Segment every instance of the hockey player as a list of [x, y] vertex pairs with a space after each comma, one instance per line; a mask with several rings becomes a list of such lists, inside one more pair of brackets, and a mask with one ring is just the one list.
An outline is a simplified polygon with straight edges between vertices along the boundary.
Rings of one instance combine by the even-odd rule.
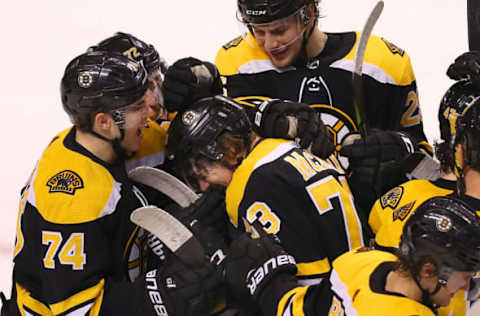
[[145, 42], [130, 34], [122, 32], [116, 32], [114, 35], [103, 40], [96, 45], [90, 47], [87, 51], [107, 51], [120, 53], [135, 61], [143, 64], [148, 74], [149, 87], [145, 98], [147, 105], [151, 107], [154, 112], [152, 116], [152, 120], [167, 120], [167, 114], [163, 104], [163, 96], [161, 92], [162, 79], [163, 75], [166, 71], [167, 67], [166, 61], [160, 56], [154, 46]]
[[[128, 262], [141, 262], [142, 251], [137, 243], [138, 227], [129, 221], [130, 212], [149, 202], [137, 187], [128, 180], [124, 160], [141, 146], [143, 128], [153, 111], [144, 103], [148, 86], [147, 73], [143, 66], [120, 54], [99, 51], [82, 54], [68, 64], [61, 82], [61, 97], [63, 106], [74, 125], [53, 138], [38, 162], [22, 193], [18, 218], [14, 260], [12, 300], [3, 303], [1, 315], [136, 315], [140, 309], [145, 315], [156, 315], [160, 312], [171, 315], [195, 315], [211, 308], [206, 298], [219, 284], [209, 264], [194, 269], [188, 268], [180, 262], [153, 270], [138, 278], [134, 285], [130, 281], [140, 274], [138, 264], [130, 266]], [[167, 278], [172, 286], [167, 287]]]
[[[225, 77], [225, 86], [227, 95], [258, 103], [266, 98], [277, 98], [309, 104], [321, 113], [321, 118], [333, 133], [339, 152], [346, 137], [358, 131], [354, 106], [352, 86], [352, 76], [355, 52], [360, 36], [360, 32], [330, 33], [321, 31], [317, 26], [319, 15], [319, 0], [238, 0], [237, 18], [244, 26], [245, 33], [221, 47], [215, 61], [221, 75]], [[350, 182], [352, 188], [360, 193], [355, 195], [362, 208], [369, 210], [375, 200], [393, 186], [389, 183], [381, 184], [380, 180], [387, 178], [381, 171], [384, 163], [399, 160], [412, 152], [411, 140], [427, 151], [431, 151], [424, 134], [415, 78], [411, 65], [410, 58], [406, 52], [385, 39], [372, 35], [369, 40], [363, 66], [363, 80], [368, 128], [374, 129], [367, 138], [356, 141], [342, 150], [338, 160], [347, 168], [349, 160], [356, 163], [350, 166], [354, 173]], [[406, 132], [382, 132], [377, 130]]]
[[153, 114], [149, 121], [148, 128], [143, 129], [143, 135], [142, 144], [137, 152], [127, 162], [127, 169], [130, 170], [139, 166], [146, 166], [155, 167], [164, 164], [165, 160], [165, 155], [164, 150], [166, 134], [168, 114], [163, 104], [163, 95], [161, 89], [163, 81], [162, 77], [165, 72], [167, 67], [166, 63], [160, 56], [154, 46], [145, 42], [130, 34], [117, 31], [114, 35], [103, 40], [96, 45], [89, 48], [88, 51], [106, 51], [120, 53], [135, 61], [143, 64], [147, 70], [149, 86], [145, 98], [146, 105], [152, 108]]
[[405, 225], [399, 250], [396, 254], [365, 248], [356, 249], [343, 254], [334, 261], [330, 275], [321, 284], [305, 287], [299, 287], [296, 282], [295, 267], [287, 258], [291, 257], [270, 236], [261, 234], [260, 238], [252, 239], [246, 234], [232, 243], [226, 265], [226, 279], [237, 292], [245, 292], [261, 306], [264, 315], [351, 315], [360, 316], [407, 315], [430, 316], [436, 315], [436, 306], [447, 306], [458, 290], [468, 290], [469, 284], [473, 276], [480, 268], [480, 219], [468, 204], [453, 197], [433, 197], [423, 203]]
[[[303, 284], [318, 283], [330, 269], [332, 260], [342, 253], [354, 247], [363, 245], [362, 229], [344, 173], [333, 155], [331, 159], [323, 160], [298, 147], [296, 143], [288, 140], [267, 138], [263, 139], [252, 133], [250, 123], [242, 107], [231, 99], [223, 96], [202, 99], [173, 120], [168, 132], [167, 150], [169, 157], [174, 156], [183, 175], [192, 184], [197, 184], [202, 191], [211, 187], [226, 188], [226, 202], [228, 215], [231, 222], [239, 231], [244, 231], [254, 222], [259, 221], [267, 233], [279, 235], [286, 249], [296, 258], [298, 270], [297, 276]], [[319, 247], [311, 247], [312, 243]]]
[[[479, 79], [474, 60], [480, 63], [480, 56], [468, 52], [459, 56], [449, 68], [448, 73], [450, 77], [460, 79], [459, 71], [465, 75], [461, 77], [466, 79], [467, 61], [472, 66], [468, 71], [470, 80], [463, 79], [451, 86], [441, 101], [438, 114], [442, 142], [436, 145], [436, 154], [441, 163], [442, 170], [444, 174], [441, 179], [435, 181], [423, 180], [412, 180], [394, 188], [379, 199], [375, 204], [370, 214], [369, 221], [370, 226], [375, 234], [375, 247], [391, 251], [399, 245], [401, 233], [405, 222], [422, 202], [433, 196], [450, 194], [456, 190], [454, 142], [459, 140], [457, 136], [458, 131], [465, 133], [473, 133], [473, 124], [468, 125], [462, 124], [459, 129], [456, 123], [464, 120], [464, 115], [473, 116], [479, 105], [480, 89], [475, 85], [474, 81]], [[459, 291], [452, 300], [452, 304], [437, 311], [440, 316], [464, 316], [468, 309], [469, 303], [467, 297], [463, 291]], [[478, 176], [475, 171], [468, 167], [469, 180], [465, 182], [468, 193], [464, 198], [468, 199], [469, 205], [480, 211], [480, 194], [477, 190], [476, 180]], [[471, 160], [466, 160], [464, 164], [469, 165]]]

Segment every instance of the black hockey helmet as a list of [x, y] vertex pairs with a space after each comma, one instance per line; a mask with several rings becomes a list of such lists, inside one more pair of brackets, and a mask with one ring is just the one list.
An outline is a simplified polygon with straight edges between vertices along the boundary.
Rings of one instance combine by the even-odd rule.
[[149, 74], [151, 74], [158, 70], [160, 70], [163, 74], [166, 70], [166, 64], [160, 57], [153, 45], [145, 43], [145, 42], [130, 34], [121, 32], [117, 32], [112, 36], [105, 39], [96, 45], [89, 48], [88, 51], [107, 51], [120, 53], [128, 57], [133, 60], [143, 64]]
[[319, 0], [238, 0], [238, 10], [237, 17], [240, 22], [248, 24], [259, 24], [270, 23], [283, 18], [290, 16], [309, 3], [313, 3], [317, 4]]
[[124, 121], [124, 115], [122, 108], [139, 100], [145, 93], [148, 87], [147, 73], [143, 65], [131, 60], [125, 56], [118, 53], [96, 51], [85, 53], [73, 59], [66, 67], [60, 86], [63, 107], [74, 124], [80, 128], [91, 131], [91, 120], [93, 114], [103, 112], [111, 114], [117, 124], [122, 130]]
[[456, 271], [474, 272], [480, 270], [480, 218], [468, 204], [452, 196], [442, 196], [431, 198], [420, 205], [415, 212], [407, 221], [404, 227], [400, 245], [400, 250], [412, 267], [417, 266], [423, 258], [430, 258], [438, 269], [439, 284], [445, 284], [449, 279], [451, 272]]
[[456, 126], [457, 118], [471, 105], [472, 101], [477, 102], [480, 95], [480, 93], [470, 81], [463, 80], [457, 82], [450, 87], [444, 95], [440, 103], [438, 114], [438, 118], [440, 127], [441, 139], [453, 145], [454, 139], [457, 133]]
[[242, 137], [248, 138], [251, 128], [250, 122], [243, 107], [232, 99], [218, 94], [217, 96], [204, 98], [199, 100], [190, 107], [184, 113], [178, 113], [172, 122], [168, 130], [168, 139], [166, 148], [168, 159], [186, 159], [196, 155], [200, 155], [211, 160], [218, 161], [223, 158], [223, 153], [219, 149], [216, 142], [217, 137], [222, 133], [226, 131]]

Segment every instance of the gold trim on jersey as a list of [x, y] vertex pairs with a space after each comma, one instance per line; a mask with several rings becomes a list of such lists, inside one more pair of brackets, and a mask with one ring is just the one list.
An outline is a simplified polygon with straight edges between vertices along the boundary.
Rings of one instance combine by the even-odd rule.
[[[395, 46], [387, 41], [375, 35], [371, 35], [368, 42], [364, 59], [363, 72], [378, 81], [397, 85], [406, 86], [415, 81], [415, 77], [412, 70], [410, 58], [407, 53]], [[250, 33], [248, 40], [242, 40], [234, 46], [223, 47], [218, 51], [215, 62], [222, 76], [230, 76], [242, 73], [258, 73], [270, 70], [274, 70], [278, 72], [286, 71], [296, 69], [293, 67], [287, 67], [280, 69], [274, 66], [265, 52], [256, 42]], [[344, 69], [353, 72], [354, 68], [354, 57], [361, 33], [355, 30], [356, 40], [353, 46], [345, 57], [332, 63], [329, 67]]]
[[245, 189], [249, 179], [254, 170], [264, 164], [272, 161], [297, 146], [296, 143], [289, 140], [277, 139], [264, 139], [248, 155], [242, 162], [240, 166], [233, 172], [232, 180], [226, 190], [226, 206], [228, 215], [233, 225], [238, 228], [238, 208], [243, 198]]
[[[371, 35], [366, 48], [364, 59], [364, 64], [362, 68], [362, 72], [383, 83], [387, 83], [404, 86], [409, 85], [416, 80], [412, 70], [410, 58], [407, 53], [399, 54], [391, 51], [385, 40], [375, 35]], [[349, 52], [344, 58], [334, 62], [329, 66], [336, 68], [341, 68], [353, 72], [354, 64], [353, 65], [356, 50], [360, 36], [360, 32], [355, 31], [356, 37], [355, 43]]]
[[275, 69], [268, 56], [260, 46], [259, 47], [256, 41], [250, 33], [249, 35], [248, 44], [246, 40], [240, 40], [237, 46], [231, 46], [226, 50], [224, 46], [219, 50], [215, 59], [215, 63], [221, 75], [226, 76], [234, 75], [239, 73], [241, 67], [245, 67], [251, 64], [251, 68], [256, 72], [265, 71], [267, 67]]
[[[120, 197], [120, 183], [116, 182], [108, 170], [103, 166], [95, 162], [90, 158], [84, 155], [66, 148], [63, 143], [71, 128], [61, 132], [58, 136], [45, 150], [37, 166], [28, 197], [28, 202], [34, 206], [45, 220], [55, 223], [64, 224], [70, 224], [88, 222], [109, 214], [114, 211]], [[67, 186], [61, 190], [61, 186]], [[79, 180], [82, 183], [80, 187]]]
[[297, 276], [310, 276], [315, 275], [324, 274], [329, 272], [331, 267], [328, 258], [325, 258], [320, 260], [312, 262], [305, 263], [301, 263], [297, 262], [296, 267], [297, 265]]
[[[103, 301], [104, 285], [105, 281], [103, 279], [95, 285], [89, 288], [79, 292], [71, 296], [65, 300], [48, 306], [30, 296], [30, 292], [19, 284], [15, 283], [17, 295], [17, 305], [19, 310], [22, 315], [25, 315], [25, 307], [33, 311], [42, 315], [56, 315], [64, 313], [71, 310], [76, 306], [82, 305], [89, 301], [95, 300], [88, 315], [93, 316], [99, 315], [102, 299]], [[82, 306], [78, 308], [85, 307]]]
[[308, 287], [297, 287], [285, 293], [278, 303], [278, 307], [276, 315], [279, 316], [286, 315], [305, 316], [303, 309], [305, 295], [307, 294]]
[[241, 96], [243, 97], [238, 97], [234, 98], [235, 101], [243, 105], [250, 107], [256, 107], [263, 103], [264, 101], [271, 100], [271, 98], [270, 97], [260, 96]]

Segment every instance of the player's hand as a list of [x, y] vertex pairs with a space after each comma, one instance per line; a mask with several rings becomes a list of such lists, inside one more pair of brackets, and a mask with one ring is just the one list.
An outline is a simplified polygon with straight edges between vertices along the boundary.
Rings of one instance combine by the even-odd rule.
[[407, 180], [402, 164], [405, 159], [416, 151], [416, 147], [410, 137], [405, 133], [394, 131], [386, 131], [372, 130], [365, 139], [358, 134], [353, 134], [348, 136], [344, 139], [340, 153], [349, 158], [349, 183], [358, 205], [363, 212], [368, 212], [375, 201], [378, 198], [389, 189]]
[[229, 249], [229, 254], [226, 261], [225, 278], [227, 283], [236, 299], [242, 301], [242, 298], [258, 300], [266, 286], [270, 284], [275, 280], [285, 284], [289, 282], [285, 280], [294, 281], [297, 270], [294, 258], [287, 253], [281, 246], [274, 236], [268, 234], [261, 228], [257, 228], [257, 238], [253, 238], [246, 232], [233, 241]]
[[472, 81], [476, 86], [480, 88], [480, 51], [471, 51], [462, 54], [456, 58], [454, 62], [449, 67], [447, 71], [447, 75], [454, 80], [458, 80], [467, 79]]
[[202, 61], [192, 57], [188, 57], [177, 61], [167, 69], [162, 87], [165, 106], [169, 112], [175, 112], [180, 111], [194, 103], [197, 100], [204, 97], [212, 96], [223, 93], [223, 88], [219, 73], [215, 65], [209, 62]]
[[225, 288], [220, 276], [216, 271], [214, 266], [206, 260], [202, 266], [196, 267], [187, 266], [184, 263], [172, 256], [163, 266], [148, 272], [141, 278], [137, 279], [136, 283], [138, 287], [143, 287], [143, 292], [144, 298], [139, 307], [139, 314], [153, 316], [162, 314], [180, 316], [189, 316], [208, 315], [220, 302], [225, 301]]
[[323, 159], [328, 157], [335, 151], [335, 146], [332, 135], [328, 130], [320, 118], [320, 114], [305, 104], [296, 102], [274, 99], [266, 101], [257, 107], [255, 114], [254, 121], [258, 133], [264, 137], [292, 139], [297, 139], [301, 147], [308, 149], [315, 155]]

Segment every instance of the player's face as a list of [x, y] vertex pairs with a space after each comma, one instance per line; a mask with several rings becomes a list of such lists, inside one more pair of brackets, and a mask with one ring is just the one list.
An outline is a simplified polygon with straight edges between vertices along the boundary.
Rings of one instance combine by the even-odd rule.
[[166, 119], [167, 114], [163, 104], [164, 102], [163, 95], [161, 91], [161, 86], [163, 82], [162, 78], [159, 72], [157, 71], [148, 76], [149, 87], [145, 95], [145, 102], [147, 106], [151, 107], [153, 114], [151, 118], [153, 120], [162, 119]]
[[305, 29], [297, 12], [293, 15], [285, 18], [268, 24], [251, 24], [251, 28], [254, 36], [258, 44], [266, 52], [275, 67], [285, 67], [290, 65], [294, 62], [301, 50], [303, 34]]
[[434, 303], [440, 306], [447, 306], [450, 302], [452, 298], [458, 291], [463, 290], [467, 291], [469, 287], [470, 282], [475, 273], [471, 272], [464, 272], [454, 271], [451, 275], [446, 285], [441, 287], [439, 291], [435, 295], [431, 296]]
[[195, 174], [200, 190], [203, 192], [207, 190], [210, 187], [224, 188], [228, 186], [231, 181], [233, 173], [233, 170], [230, 169], [218, 162], [211, 162], [206, 164], [205, 164], [200, 168], [193, 167], [193, 173]]
[[133, 104], [126, 107], [125, 110], [125, 119], [124, 128], [125, 134], [123, 139], [121, 142], [122, 147], [129, 152], [134, 152], [139, 150], [143, 136], [142, 130], [147, 126], [147, 120], [153, 113], [151, 107], [147, 105], [146, 100], [146, 94], [141, 99]]

